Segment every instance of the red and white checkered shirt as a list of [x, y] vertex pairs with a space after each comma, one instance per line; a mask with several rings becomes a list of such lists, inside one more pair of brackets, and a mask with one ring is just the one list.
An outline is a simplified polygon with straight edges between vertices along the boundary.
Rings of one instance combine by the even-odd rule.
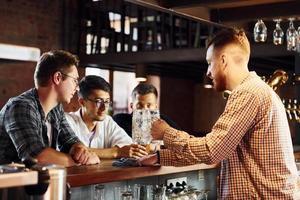
[[221, 163], [220, 186], [220, 199], [229, 199], [300, 199], [299, 179], [294, 158], [291, 137], [285, 109], [280, 99], [274, 91], [252, 71], [247, 78], [231, 93], [224, 111], [216, 123], [213, 127], [211, 132], [205, 137], [198, 138], [172, 128], [168, 128], [165, 132], [163, 140], [167, 149], [160, 150], [160, 161], [161, 165], [170, 165], [175, 166], [190, 165], [202, 162], [208, 164], [212, 164]]

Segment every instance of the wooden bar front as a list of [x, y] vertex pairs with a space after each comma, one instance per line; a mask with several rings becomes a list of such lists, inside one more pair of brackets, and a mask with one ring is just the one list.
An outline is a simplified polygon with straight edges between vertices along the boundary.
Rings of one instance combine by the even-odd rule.
[[200, 170], [205, 169], [212, 169], [217, 167], [217, 165], [212, 165], [200, 164], [182, 167], [161, 166], [125, 167], [116, 167], [112, 166], [113, 160], [102, 160], [100, 164], [96, 165], [84, 166], [76, 166], [67, 168], [67, 181], [71, 187], [75, 187], [94, 184], [103, 183], [133, 179], [154, 176], [170, 174], [184, 172]]

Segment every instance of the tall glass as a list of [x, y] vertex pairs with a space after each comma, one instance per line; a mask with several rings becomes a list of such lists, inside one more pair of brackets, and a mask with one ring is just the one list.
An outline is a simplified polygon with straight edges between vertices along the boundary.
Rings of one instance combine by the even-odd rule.
[[136, 110], [134, 110], [132, 120], [132, 134], [133, 142], [139, 144], [145, 145], [150, 144], [152, 140], [151, 131], [152, 121], [155, 119], [159, 118], [160, 115], [158, 110], [138, 109]]

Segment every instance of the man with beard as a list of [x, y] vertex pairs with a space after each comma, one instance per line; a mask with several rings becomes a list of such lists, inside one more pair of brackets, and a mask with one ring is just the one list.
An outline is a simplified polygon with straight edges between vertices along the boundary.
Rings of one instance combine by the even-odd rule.
[[34, 77], [35, 87], [18, 96], [11, 98], [2, 109], [0, 112], [0, 163], [3, 164], [13, 162], [18, 162], [25, 158], [36, 158], [38, 163], [43, 164], [57, 164], [65, 166], [72, 166], [78, 164], [95, 164], [101, 162], [96, 154], [88, 150], [80, 141], [76, 136], [66, 120], [61, 103], [69, 103], [78, 87], [78, 74], [77, 67], [79, 62], [76, 56], [64, 51], [58, 50], [43, 53], [36, 66]]
[[145, 147], [137, 144], [132, 144], [132, 140], [122, 128], [118, 126], [112, 118], [107, 113], [111, 103], [110, 97], [111, 87], [104, 79], [98, 76], [89, 75], [83, 78], [79, 83], [78, 100], [81, 108], [76, 112], [66, 114], [68, 120], [71, 126], [81, 141], [101, 158], [110, 158], [129, 157], [138, 158], [147, 154]]
[[208, 63], [207, 76], [211, 78], [217, 91], [231, 90], [231, 92], [224, 111], [213, 127], [211, 132], [204, 137], [193, 137], [183, 131], [179, 131], [171, 127], [161, 119], [154, 122], [152, 128], [152, 135], [154, 139], [163, 139], [167, 149], [160, 150], [156, 155], [151, 155], [140, 159], [141, 165], [151, 165], [157, 163], [177, 166], [190, 165], [202, 162], [208, 164], [216, 164], [221, 162], [220, 185], [220, 199], [300, 199], [299, 186], [299, 178], [296, 167], [289, 127], [284, 107], [279, 96], [254, 72], [249, 72], [248, 65], [250, 54], [250, 45], [244, 31], [235, 29], [225, 29], [216, 34], [208, 44], [206, 59]]

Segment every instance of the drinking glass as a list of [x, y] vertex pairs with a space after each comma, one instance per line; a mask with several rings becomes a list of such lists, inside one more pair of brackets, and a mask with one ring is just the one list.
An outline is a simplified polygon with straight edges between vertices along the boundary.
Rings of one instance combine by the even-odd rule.
[[280, 26], [281, 19], [276, 19], [274, 20], [276, 23], [276, 27], [273, 32], [273, 42], [275, 45], [279, 45], [283, 44], [284, 38], [284, 33], [281, 27]]
[[153, 186], [151, 185], [142, 185], [141, 188], [140, 199], [143, 200], [153, 200]]
[[132, 191], [126, 191], [124, 192], [123, 192], [121, 196], [121, 200], [133, 200], [133, 195]]
[[152, 121], [151, 114], [150, 110], [142, 109], [136, 109], [138, 110], [134, 110], [132, 120], [132, 134], [133, 142], [139, 144], [145, 145], [150, 144], [150, 143], [152, 139], [151, 132], [150, 133], [151, 129]]
[[267, 28], [262, 19], [258, 19], [258, 20], [254, 27], [254, 38], [255, 42], [265, 42], [267, 39]]
[[132, 123], [132, 134], [133, 142], [138, 144], [145, 145], [149, 147], [150, 147], [149, 144], [152, 143], [152, 139], [151, 132], [152, 122], [160, 118], [160, 114], [159, 110], [158, 110], [138, 109], [133, 112]]
[[136, 200], [140, 200], [140, 192], [141, 186], [138, 184], [134, 184], [133, 189], [133, 199]]
[[105, 192], [104, 185], [95, 185], [94, 189], [95, 193], [94, 196], [94, 200], [105, 200]]
[[156, 200], [165, 200], [166, 196], [166, 186], [162, 185], [160, 186], [158, 185], [157, 184], [153, 190], [153, 199]]
[[297, 49], [297, 45], [298, 35], [297, 31], [294, 27], [294, 23], [293, 25], [294, 18], [289, 18], [289, 26], [286, 33], [287, 46], [287, 50], [290, 51], [296, 51]]
[[297, 46], [297, 52], [300, 53], [300, 25], [297, 30], [298, 32]]
[[126, 185], [124, 186], [116, 186], [114, 189], [114, 200], [133, 200], [134, 198], [134, 194], [130, 186], [127, 187]]

